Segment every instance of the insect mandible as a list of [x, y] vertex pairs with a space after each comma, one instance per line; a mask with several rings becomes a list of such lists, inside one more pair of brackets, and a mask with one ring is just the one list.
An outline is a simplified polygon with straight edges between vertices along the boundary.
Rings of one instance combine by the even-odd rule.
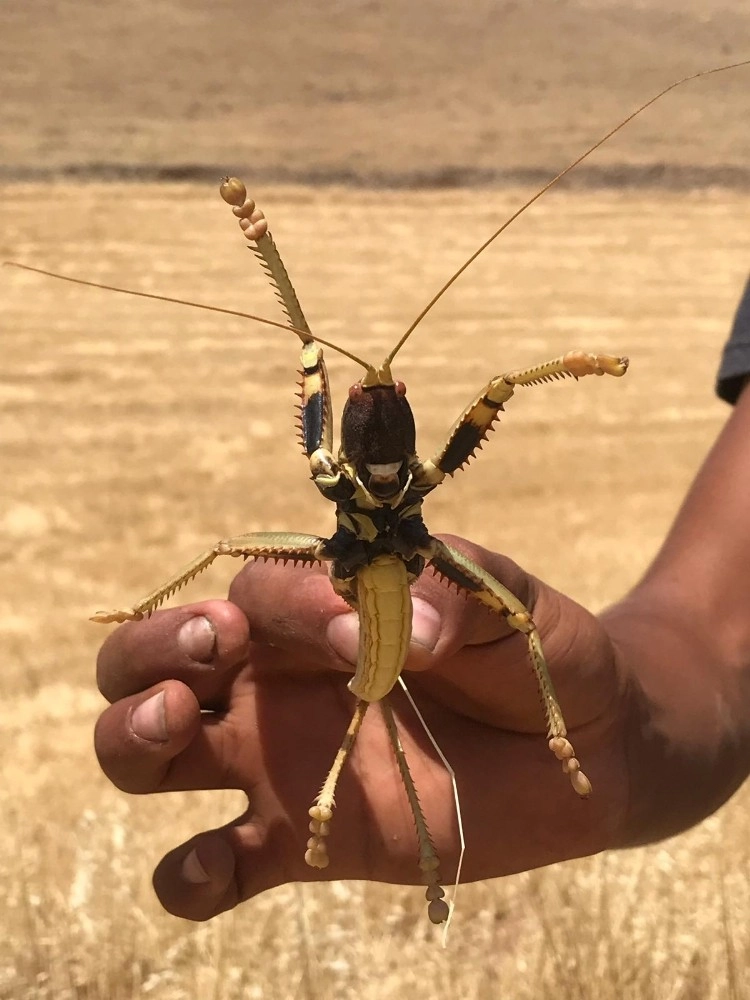
[[[575, 350], [531, 368], [510, 371], [490, 379], [457, 420], [441, 447], [425, 462], [417, 457], [415, 423], [403, 383], [393, 377], [391, 367], [394, 357], [430, 309], [464, 271], [521, 213], [633, 118], [671, 90], [698, 77], [750, 64], [746, 61], [699, 72], [671, 84], [633, 112], [535, 194], [498, 228], [440, 289], [378, 366], [312, 334], [262, 212], [246, 194], [245, 186], [236, 178], [225, 178], [220, 190], [275, 288], [287, 318], [287, 324], [250, 317], [294, 332], [301, 340], [300, 438], [315, 486], [336, 508], [336, 529], [330, 537], [289, 533], [249, 533], [221, 540], [131, 607], [93, 615], [93, 622], [124, 622], [149, 616], [166, 599], [221, 556], [328, 564], [332, 588], [358, 613], [361, 626], [356, 670], [348, 686], [355, 699], [351, 721], [328, 775], [310, 810], [310, 834], [304, 859], [311, 867], [324, 868], [329, 862], [326, 842], [333, 814], [336, 783], [371, 703], [379, 703], [416, 826], [419, 858], [431, 922], [443, 923], [449, 914], [435, 851], [399, 737], [388, 695], [399, 678], [409, 649], [412, 621], [411, 586], [428, 564], [443, 578], [505, 619], [506, 623], [526, 637], [529, 658], [543, 704], [549, 746], [578, 795], [586, 798], [592, 790], [569, 740], [532, 614], [508, 589], [465, 555], [429, 533], [421, 514], [424, 497], [471, 460], [516, 389], [568, 376], [605, 375], [620, 377], [627, 372], [628, 358]], [[365, 374], [351, 386], [342, 415], [339, 450], [333, 451], [333, 411], [322, 347], [331, 347], [362, 366]], [[129, 291], [69, 277], [80, 284]], [[170, 300], [150, 293], [132, 292], [143, 297]], [[202, 307], [237, 315], [249, 315], [213, 307]]]

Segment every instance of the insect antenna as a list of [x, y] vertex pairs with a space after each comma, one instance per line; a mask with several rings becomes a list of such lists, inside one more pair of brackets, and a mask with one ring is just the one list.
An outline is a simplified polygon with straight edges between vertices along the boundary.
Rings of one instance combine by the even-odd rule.
[[369, 371], [373, 366], [347, 350], [317, 336], [313, 338], [308, 330], [302, 330], [290, 325], [236, 310], [148, 292], [124, 288], [65, 275], [33, 266], [12, 261], [4, 261], [3, 265], [33, 272], [77, 284], [119, 293], [171, 303], [251, 320], [276, 328], [295, 333], [305, 344], [312, 340], [345, 356]]
[[395, 356], [416, 328], [446, 292], [479, 256], [522, 214], [534, 203], [582, 162], [636, 117], [671, 91], [695, 79], [741, 67], [750, 65], [750, 59], [737, 62], [700, 71], [682, 78], [666, 87], [637, 108], [610, 130], [600, 139], [549, 181], [513, 213], [453, 274], [443, 285], [421, 311], [386, 358], [383, 366], [389, 366]]

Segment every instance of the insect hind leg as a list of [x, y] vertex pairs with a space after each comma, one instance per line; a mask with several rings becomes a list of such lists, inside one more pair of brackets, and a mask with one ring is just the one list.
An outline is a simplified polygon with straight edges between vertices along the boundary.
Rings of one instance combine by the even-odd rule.
[[305, 862], [311, 867], [322, 869], [328, 866], [329, 860], [325, 839], [329, 834], [335, 801], [335, 789], [342, 770], [354, 745], [366, 712], [370, 703], [359, 699], [356, 704], [353, 716], [340, 747], [319, 794], [309, 810], [310, 821], [309, 828], [311, 836], [308, 840], [305, 855]]
[[440, 861], [432, 841], [400, 738], [391, 706], [388, 700], [384, 699], [379, 702], [391, 744], [415, 824], [419, 847], [419, 865], [426, 888], [425, 896], [428, 903], [428, 917], [433, 924], [445, 923], [449, 915], [449, 905], [444, 901], [445, 892], [442, 886], [439, 869]]
[[442, 576], [455, 583], [471, 596], [504, 617], [508, 624], [526, 636], [530, 661], [536, 678], [546, 717], [549, 748], [561, 762], [563, 773], [567, 774], [575, 791], [583, 798], [588, 797], [592, 790], [590, 781], [581, 769], [572, 744], [567, 738], [567, 729], [548, 669], [537, 629], [530, 613], [518, 598], [491, 575], [466, 556], [438, 539], [434, 539], [435, 548], [431, 563]]

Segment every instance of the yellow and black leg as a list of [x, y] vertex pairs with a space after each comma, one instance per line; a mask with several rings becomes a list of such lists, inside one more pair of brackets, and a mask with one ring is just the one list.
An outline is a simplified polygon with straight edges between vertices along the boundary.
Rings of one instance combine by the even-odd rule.
[[561, 357], [531, 368], [516, 370], [493, 378], [478, 395], [455, 424], [444, 445], [432, 458], [412, 470], [415, 486], [434, 486], [469, 462], [504, 408], [504, 404], [513, 396], [516, 386], [529, 386], [569, 376], [577, 379], [589, 374], [623, 376], [628, 368], [628, 358], [592, 354], [581, 351], [571, 351]]
[[330, 454], [332, 447], [332, 419], [329, 383], [321, 346], [315, 341], [301, 307], [292, 283], [269, 229], [265, 215], [247, 195], [244, 184], [235, 178], [226, 178], [220, 189], [222, 198], [230, 205], [249, 244], [274, 289], [277, 298], [289, 322], [290, 326], [302, 340], [300, 396], [300, 436], [303, 449], [309, 459], [319, 448]]
[[289, 533], [249, 533], [220, 541], [197, 557], [167, 581], [129, 608], [107, 612], [97, 612], [90, 620], [99, 623], [122, 622], [141, 619], [148, 616], [173, 594], [209, 566], [219, 556], [229, 555], [235, 557], [269, 559], [311, 563], [327, 561], [324, 551], [325, 539], [319, 536]]
[[549, 748], [562, 763], [563, 772], [568, 775], [575, 791], [584, 798], [591, 793], [591, 784], [581, 769], [573, 747], [567, 737], [566, 726], [548, 669], [537, 629], [531, 615], [518, 598], [492, 576], [466, 556], [438, 539], [434, 539], [434, 554], [430, 562], [440, 574], [461, 588], [474, 598], [505, 618], [508, 624], [526, 636], [530, 661], [536, 678], [546, 717]]

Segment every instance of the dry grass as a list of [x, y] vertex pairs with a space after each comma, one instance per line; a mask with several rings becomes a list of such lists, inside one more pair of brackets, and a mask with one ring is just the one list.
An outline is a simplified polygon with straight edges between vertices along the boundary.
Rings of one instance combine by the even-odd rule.
[[[128, 799], [108, 786], [93, 761], [90, 729], [100, 706], [92, 682], [92, 661], [103, 632], [84, 622], [91, 610], [140, 593], [217, 536], [261, 527], [325, 532], [331, 515], [310, 486], [291, 431], [296, 343], [256, 326], [5, 272], [0, 417], [4, 486], [0, 510], [0, 631], [2, 647], [0, 750], [4, 764], [0, 850], [5, 933], [0, 944], [0, 998], [368, 998], [413, 997], [701, 1000], [750, 997], [747, 794], [742, 793], [717, 816], [669, 844], [464, 888], [447, 952], [424, 921], [418, 892], [356, 883], [282, 888], [202, 927], [162, 914], [151, 895], [149, 873], [162, 852], [198, 830], [229, 818], [243, 807], [235, 793]], [[475, 267], [403, 352], [399, 367], [417, 412], [423, 452], [438, 442], [448, 420], [489, 374], [578, 346], [628, 351], [634, 366], [624, 383], [556, 384], [519, 398], [480, 462], [432, 497], [427, 512], [432, 530], [455, 530], [508, 553], [593, 607], [602, 607], [635, 581], [655, 549], [726, 412], [710, 393], [718, 355], [747, 267], [747, 196], [708, 191], [688, 197], [619, 194], [565, 195], [546, 201]], [[262, 198], [315, 330], [379, 358], [443, 278], [518, 200], [518, 193], [387, 195], [296, 189], [268, 192]], [[274, 314], [273, 302], [214, 193], [191, 187], [67, 187], [10, 189], [0, 255], [76, 274]], [[232, 567], [220, 566], [188, 594], [221, 593]], [[337, 356], [332, 362], [337, 400], [353, 373]]]

